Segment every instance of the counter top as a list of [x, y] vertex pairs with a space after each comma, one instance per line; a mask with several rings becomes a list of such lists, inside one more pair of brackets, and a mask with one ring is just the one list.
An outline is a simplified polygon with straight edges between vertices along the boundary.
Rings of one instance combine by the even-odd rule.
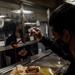
[[[34, 40], [36, 41], [31, 41], [24, 43], [22, 43], [18, 44], [18, 47], [29, 45], [33, 44], [38, 42], [38, 40]], [[0, 51], [4, 51], [7, 50], [12, 49], [14, 48], [10, 45], [8, 46], [0, 46]]]
[[[61, 58], [55, 54], [49, 49], [49, 50], [43, 52], [39, 54], [29, 57], [27, 60], [21, 62], [20, 64], [26, 66], [31, 65], [35, 65], [36, 66], [37, 65], [43, 67], [52, 68], [52, 69], [56, 71], [54, 72], [58, 72], [61, 68], [62, 70], [62, 67], [65, 65], [66, 66], [65, 69], [65, 71], [67, 67], [68, 66], [64, 64], [70, 63], [69, 62]], [[14, 67], [18, 64], [15, 64], [1, 69], [0, 68], [0, 72], [1, 74], [0, 75], [5, 75], [9, 75], [10, 72], [13, 68]], [[29, 59], [30, 58], [30, 61]], [[59, 64], [59, 62], [60, 62], [60, 63]]]

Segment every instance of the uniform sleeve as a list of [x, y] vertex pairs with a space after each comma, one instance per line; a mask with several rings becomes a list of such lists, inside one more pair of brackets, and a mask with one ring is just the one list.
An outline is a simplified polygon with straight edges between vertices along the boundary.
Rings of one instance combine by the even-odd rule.
[[50, 49], [59, 56], [63, 58], [64, 59], [69, 60], [67, 61], [72, 61], [74, 59], [71, 53], [65, 53], [63, 50], [55, 41], [51, 40], [50, 39], [43, 36], [43, 38], [38, 42], [41, 42], [44, 46], [49, 48]]

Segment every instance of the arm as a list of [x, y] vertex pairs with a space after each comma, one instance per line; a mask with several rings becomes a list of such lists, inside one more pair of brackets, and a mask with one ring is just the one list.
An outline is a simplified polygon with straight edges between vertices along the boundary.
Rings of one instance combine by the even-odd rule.
[[[51, 40], [50, 39], [43, 36], [41, 40], [40, 41], [42, 44], [50, 49], [55, 53], [64, 59], [69, 60], [67, 61], [72, 61], [74, 59], [70, 52], [68, 53], [65, 52], [66, 48], [65, 47], [65, 51], [61, 46], [60, 48], [59, 43], [56, 42]], [[68, 49], [68, 51], [69, 51], [69, 50]]]
[[[74, 59], [70, 52], [69, 53], [65, 52], [67, 53], [63, 52], [65, 51], [61, 45], [60, 47], [60, 44], [54, 41], [50, 40], [50, 38], [46, 37], [43, 36], [40, 29], [36, 27], [32, 27], [34, 28], [29, 29], [30, 35], [34, 35], [38, 38], [36, 39], [39, 39], [42, 44], [47, 47], [51, 49], [52, 51], [60, 56], [65, 59], [71, 61]], [[69, 50], [68, 49], [68, 51], [69, 51]]]

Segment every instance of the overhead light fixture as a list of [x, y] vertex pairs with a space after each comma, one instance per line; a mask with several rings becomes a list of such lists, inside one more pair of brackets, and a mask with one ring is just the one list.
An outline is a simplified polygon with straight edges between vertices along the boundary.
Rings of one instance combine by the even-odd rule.
[[6, 18], [4, 21], [8, 22], [12, 20], [10, 18]]
[[26, 0], [19, 0], [23, 2], [23, 4], [33, 6], [35, 4], [33, 2]]
[[36, 25], [36, 23], [34, 23], [26, 22], [25, 25]]
[[65, 0], [65, 2], [70, 3], [74, 5], [75, 5], [75, 0]]
[[75, 0], [67, 0], [65, 1], [74, 2]]
[[40, 26], [40, 22], [41, 21], [37, 20], [36, 23], [28, 22], [25, 23], [25, 25], [33, 25]]
[[69, 1], [74, 2], [75, 0], [71, 0]]
[[[30, 14], [34, 12], [27, 10], [23, 10], [24, 15], [25, 14]], [[10, 12], [16, 13], [20, 13], [20, 10], [14, 10]]]
[[1, 18], [7, 17], [4, 15], [0, 15], [0, 19]]

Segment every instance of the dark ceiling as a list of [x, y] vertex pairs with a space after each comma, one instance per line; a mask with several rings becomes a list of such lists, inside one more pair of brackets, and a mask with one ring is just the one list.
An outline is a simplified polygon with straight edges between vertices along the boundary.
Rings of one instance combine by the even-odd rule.
[[55, 8], [64, 2], [62, 1], [64, 0], [30, 0], [28, 1], [33, 1], [35, 3], [46, 6], [51, 8]]
[[[52, 8], [56, 8], [58, 6], [63, 3], [63, 0], [22, 0], [25, 1], [30, 1], [36, 4], [42, 5], [45, 6]], [[20, 0], [2, 0], [0, 1], [4, 1], [12, 3], [16, 3], [15, 4], [17, 3], [18, 4]]]

